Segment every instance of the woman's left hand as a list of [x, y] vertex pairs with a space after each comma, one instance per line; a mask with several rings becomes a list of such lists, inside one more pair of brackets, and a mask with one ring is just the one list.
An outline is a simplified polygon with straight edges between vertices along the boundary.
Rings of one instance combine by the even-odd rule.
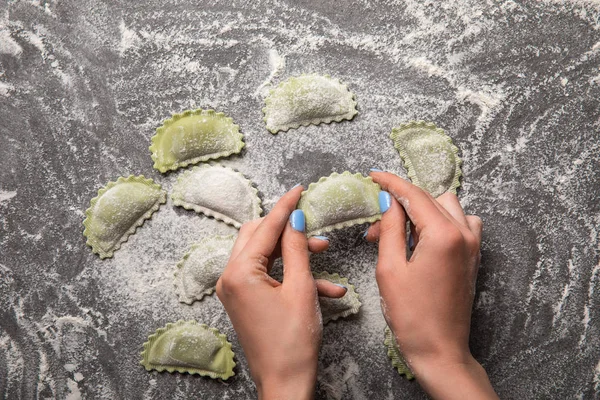
[[[317, 294], [329, 297], [342, 297], [347, 289], [325, 281], [314, 281], [309, 264], [309, 247], [314, 253], [328, 249], [328, 240], [316, 238], [307, 239], [304, 233], [304, 214], [299, 210], [294, 211], [303, 188], [299, 186], [285, 194], [266, 217], [244, 224], [240, 230], [228, 264], [217, 284], [217, 294], [228, 314], [242, 346], [261, 399], [275, 398], [298, 399], [312, 399], [316, 380], [317, 362], [322, 333], [322, 321]], [[280, 254], [283, 259], [283, 283], [278, 282], [268, 274], [274, 261]]]

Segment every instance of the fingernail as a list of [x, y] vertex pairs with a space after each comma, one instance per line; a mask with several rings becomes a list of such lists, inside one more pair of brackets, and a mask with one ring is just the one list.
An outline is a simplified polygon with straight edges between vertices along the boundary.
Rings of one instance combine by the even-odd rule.
[[347, 291], [348, 289], [345, 285], [337, 283], [335, 283], [333, 284], [344, 289]]
[[291, 190], [292, 190], [300, 186], [301, 186], [301, 184], [297, 184], [290, 189]]
[[385, 191], [380, 191], [379, 194], [379, 200], [380, 212], [383, 213], [387, 211], [391, 206], [391, 197], [389, 193]]
[[305, 230], [305, 218], [304, 213], [301, 209], [296, 209], [291, 213], [290, 218], [290, 223], [293, 229], [300, 232], [304, 232]]
[[408, 243], [409, 249], [413, 249], [414, 245], [414, 239], [412, 233], [409, 236]]
[[362, 236], [363, 239], [367, 237], [368, 233], [368, 230], [366, 230]]
[[313, 237], [319, 240], [326, 241], [328, 242], [329, 240], [329, 238], [325, 236], [315, 236]]
[[375, 172], [384, 172], [380, 169], [376, 168], [371, 168], [370, 171]]

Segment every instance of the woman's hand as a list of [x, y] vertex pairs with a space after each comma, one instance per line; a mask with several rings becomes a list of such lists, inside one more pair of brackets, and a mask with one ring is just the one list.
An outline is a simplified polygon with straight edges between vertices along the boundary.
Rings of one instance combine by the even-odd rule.
[[[314, 282], [309, 265], [309, 249], [314, 252], [324, 251], [329, 246], [326, 238], [312, 238], [307, 241], [304, 231], [304, 214], [299, 210], [294, 211], [303, 188], [296, 187], [284, 195], [266, 217], [243, 225], [233, 248], [229, 262], [217, 284], [216, 291], [232, 322], [249, 364], [260, 398], [308, 399], [313, 397], [316, 379], [318, 353], [322, 335], [322, 321], [317, 294], [331, 297], [342, 297], [347, 289], [325, 281]], [[280, 254], [283, 259], [283, 283], [276, 281], [268, 273], [274, 261]]]
[[[418, 381], [432, 397], [448, 399], [458, 398], [497, 398], [483, 369], [472, 356], [468, 347], [471, 316], [479, 258], [482, 224], [479, 217], [465, 215], [455, 195], [447, 193], [435, 199], [416, 186], [392, 174], [383, 172], [372, 172], [371, 176], [386, 192], [381, 192], [380, 201], [383, 214], [381, 222], [368, 229], [367, 240], [375, 240], [379, 236], [379, 255], [376, 272], [384, 317], [397, 338], [400, 349]], [[411, 258], [407, 261], [406, 244], [406, 214], [412, 223], [412, 233], [415, 245]]]

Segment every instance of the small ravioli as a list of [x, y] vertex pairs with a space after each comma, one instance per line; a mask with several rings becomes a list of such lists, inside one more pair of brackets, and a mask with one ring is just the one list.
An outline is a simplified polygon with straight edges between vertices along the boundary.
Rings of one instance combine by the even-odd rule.
[[309, 74], [290, 78], [271, 90], [265, 101], [266, 105], [263, 109], [267, 129], [274, 134], [278, 132], [312, 124], [317, 125], [323, 123], [340, 122], [344, 120], [351, 120], [357, 113], [355, 95], [349, 91], [347, 87], [338, 80], [326, 75]]
[[98, 191], [98, 195], [91, 200], [90, 206], [85, 212], [86, 218], [83, 222], [85, 229], [83, 234], [87, 239], [87, 245], [91, 246], [93, 252], [98, 254], [102, 259], [112, 257], [114, 252], [119, 249], [122, 243], [126, 241], [130, 235], [159, 209], [160, 205], [166, 202], [166, 192], [162, 190], [160, 185], [154, 183], [152, 179], [147, 179], [143, 176], [135, 176], [131, 175], [127, 178], [119, 177], [116, 182], [110, 182]]
[[390, 328], [386, 325], [385, 332], [385, 336], [384, 343], [387, 348], [387, 354], [391, 361], [393, 367], [397, 370], [400, 375], [404, 375], [407, 379], [411, 380], [414, 379], [414, 375], [407, 365], [401, 353], [395, 337], [392, 332]]
[[403, 161], [409, 177], [414, 184], [429, 192], [435, 198], [448, 191], [455, 193], [460, 184], [461, 170], [461, 160], [458, 156], [458, 149], [452, 142], [451, 138], [441, 129], [437, 128], [435, 124], [422, 121], [412, 121], [393, 129], [390, 136]]
[[381, 218], [378, 198], [380, 190], [379, 185], [373, 182], [371, 178], [358, 174], [353, 174], [347, 171], [340, 174], [334, 173], [328, 177], [321, 177], [317, 183], [311, 183], [306, 191], [302, 192], [297, 208], [303, 210], [305, 215], [307, 236], [313, 236], [358, 224], [375, 222]]
[[148, 341], [144, 343], [141, 363], [148, 372], [152, 370], [196, 374], [213, 378], [225, 380], [234, 375], [233, 368], [235, 367], [234, 354], [225, 335], [220, 333], [217, 329], [211, 328], [204, 324], [199, 324], [195, 321], [185, 321], [181, 320], [175, 323], [168, 323], [164, 328], [160, 328], [153, 334], [148, 337]]
[[216, 218], [239, 229], [243, 223], [259, 218], [262, 212], [261, 203], [257, 190], [252, 186], [252, 182], [244, 177], [241, 173], [237, 172], [232, 169], [218, 165], [201, 165], [183, 173], [173, 187], [172, 198], [174, 204]]
[[358, 313], [361, 306], [358, 293], [356, 293], [354, 286], [350, 284], [347, 278], [341, 277], [338, 273], [331, 274], [327, 272], [322, 272], [313, 274], [314, 279], [324, 279], [333, 283], [341, 284], [349, 288], [343, 297], [335, 299], [336, 298], [319, 297], [319, 301], [324, 325], [330, 321], [340, 318], [344, 318], [350, 315]]
[[163, 173], [172, 170], [201, 162], [224, 157], [239, 153], [244, 146], [243, 136], [239, 131], [239, 126], [233, 123], [232, 119], [219, 112], [198, 109], [186, 111], [180, 114], [175, 114], [164, 122], [162, 126], [157, 129], [157, 133], [152, 139], [152, 144], [149, 149], [154, 163], [154, 168]]
[[197, 300], [201, 300], [205, 295], [209, 295], [213, 293], [217, 282], [228, 262], [235, 240], [235, 235], [222, 236], [215, 235], [206, 238], [192, 246], [189, 252], [185, 254], [182, 260], [177, 264], [174, 282], [176, 292], [180, 302], [191, 304]]

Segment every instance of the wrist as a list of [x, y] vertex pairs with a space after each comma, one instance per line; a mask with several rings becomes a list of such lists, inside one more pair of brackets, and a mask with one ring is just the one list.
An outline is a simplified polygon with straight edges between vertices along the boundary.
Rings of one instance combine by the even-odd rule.
[[262, 377], [259, 379], [255, 379], [259, 400], [313, 400], [316, 382], [316, 371], [299, 374], [283, 374], [275, 373], [271, 375]]
[[490, 399], [496, 399], [498, 398], [492, 387], [485, 370], [472, 356], [469, 351], [465, 354], [455, 354], [450, 358], [435, 360], [417, 357], [411, 365], [418, 382], [427, 393], [434, 399], [462, 399], [467, 398]]

